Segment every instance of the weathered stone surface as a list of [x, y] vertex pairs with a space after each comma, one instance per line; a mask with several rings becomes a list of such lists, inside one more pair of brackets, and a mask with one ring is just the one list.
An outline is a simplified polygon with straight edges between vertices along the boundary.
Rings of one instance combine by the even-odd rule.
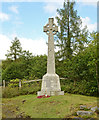
[[77, 115], [85, 116], [86, 115], [92, 115], [94, 113], [90, 111], [77, 111]]
[[58, 28], [54, 23], [54, 19], [53, 18], [49, 18], [49, 23], [44, 26], [44, 33], [45, 31], [48, 36], [48, 51], [47, 64], [47, 73], [52, 74], [56, 73], [55, 72], [55, 63], [54, 50], [54, 36], [58, 30]]
[[42, 82], [42, 86], [41, 90], [44, 91], [61, 91], [60, 85], [59, 76], [56, 74], [48, 74], [48, 73], [44, 75], [43, 78]]
[[46, 95], [46, 94], [50, 96], [59, 95], [64, 95], [64, 91], [61, 91], [59, 77], [57, 74], [48, 74], [48, 73], [44, 75], [42, 80], [42, 84], [41, 91], [38, 91], [38, 96], [42, 95]]
[[64, 95], [64, 91], [38, 91], [37, 94], [39, 96], [44, 95], [55, 96], [60, 95]]
[[99, 111], [99, 108], [97, 106], [90, 109], [94, 112], [97, 110]]
[[83, 109], [88, 107], [85, 105], [81, 105], [80, 108], [80, 110], [85, 110]]
[[48, 36], [48, 50], [47, 65], [47, 74], [44, 75], [42, 80], [42, 84], [41, 91], [38, 91], [37, 94], [38, 96], [42, 95], [46, 95], [46, 94], [51, 96], [56, 95], [64, 95], [64, 91], [61, 91], [59, 76], [55, 73], [55, 63], [54, 48], [54, 36], [58, 30], [58, 27], [54, 24], [54, 20], [53, 18], [49, 18], [49, 23], [44, 26], [44, 33], [45, 31]]

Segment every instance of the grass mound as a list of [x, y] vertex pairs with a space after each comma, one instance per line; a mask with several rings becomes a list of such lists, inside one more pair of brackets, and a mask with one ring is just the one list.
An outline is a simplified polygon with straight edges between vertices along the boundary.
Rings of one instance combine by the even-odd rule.
[[[50, 96], [52, 97], [38, 99], [37, 96], [38, 95], [23, 95], [12, 98], [3, 98], [3, 118], [16, 118], [18, 115], [24, 118], [26, 117], [35, 118], [68, 118], [66, 117], [73, 118], [75, 115], [76, 117], [76, 111], [79, 110], [79, 106], [83, 104], [83, 105], [87, 105], [96, 106], [97, 104], [97, 99], [98, 98], [94, 97], [79, 95], [70, 94], [66, 94], [63, 96]], [[94, 114], [93, 117], [96, 118], [97, 116], [98, 115]], [[7, 110], [11, 111], [8, 114]], [[10, 115], [12, 114], [13, 116]]]

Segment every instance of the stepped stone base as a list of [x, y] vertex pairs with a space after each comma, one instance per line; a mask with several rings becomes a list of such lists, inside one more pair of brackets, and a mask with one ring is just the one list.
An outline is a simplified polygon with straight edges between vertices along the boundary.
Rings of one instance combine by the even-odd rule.
[[64, 91], [61, 91], [60, 84], [59, 76], [56, 74], [48, 74], [48, 73], [44, 75], [42, 80], [42, 84], [41, 91], [39, 91], [37, 92], [37, 96], [44, 95], [54, 96], [55, 95], [64, 95]]
[[48, 92], [44, 91], [38, 91], [37, 94], [37, 96], [45, 95], [54, 96], [60, 95], [64, 95], [64, 91], [46, 91]]

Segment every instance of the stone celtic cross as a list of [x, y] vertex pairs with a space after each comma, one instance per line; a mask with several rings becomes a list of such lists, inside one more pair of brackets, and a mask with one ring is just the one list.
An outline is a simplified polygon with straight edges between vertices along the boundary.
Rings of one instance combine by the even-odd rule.
[[48, 36], [48, 54], [47, 67], [47, 73], [52, 74], [56, 73], [55, 72], [55, 63], [54, 50], [54, 36], [56, 33], [57, 31], [58, 33], [58, 25], [57, 27], [54, 23], [53, 24], [54, 20], [53, 18], [49, 18], [49, 23], [44, 26], [44, 33], [45, 31]]
[[48, 50], [47, 65], [47, 73], [43, 76], [42, 81], [41, 91], [38, 91], [37, 94], [38, 96], [43, 95], [51, 95], [49, 96], [58, 95], [64, 95], [64, 91], [61, 91], [59, 76], [55, 73], [55, 63], [54, 48], [54, 36], [58, 30], [58, 27], [54, 24], [54, 20], [53, 18], [49, 18], [49, 23], [45, 25], [43, 31], [47, 33], [46, 34], [48, 35]]

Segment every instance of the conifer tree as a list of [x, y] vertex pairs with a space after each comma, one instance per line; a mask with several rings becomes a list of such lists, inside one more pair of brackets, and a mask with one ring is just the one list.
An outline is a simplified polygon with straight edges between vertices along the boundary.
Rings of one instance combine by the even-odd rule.
[[63, 8], [61, 9], [57, 9], [58, 16], [57, 14], [56, 18], [57, 22], [59, 27], [60, 27], [60, 31], [57, 34], [56, 40], [57, 42], [56, 46], [60, 47], [59, 48], [59, 51], [56, 53], [57, 57], [62, 59], [63, 60], [67, 58], [71, 58], [71, 57], [73, 54], [78, 52], [84, 49], [85, 47], [85, 43], [89, 42], [88, 41], [87, 39], [88, 33], [87, 26], [85, 26], [82, 30], [82, 22], [80, 18], [81, 17], [77, 15], [77, 10], [74, 9], [75, 2], [71, 2], [68, 0], [65, 3], [64, 1]]
[[21, 55], [22, 51], [21, 43], [20, 42], [16, 36], [15, 38], [11, 43], [13, 44], [10, 46], [10, 50], [8, 50], [8, 54], [6, 54], [7, 58], [9, 58], [16, 61], [17, 58]]

